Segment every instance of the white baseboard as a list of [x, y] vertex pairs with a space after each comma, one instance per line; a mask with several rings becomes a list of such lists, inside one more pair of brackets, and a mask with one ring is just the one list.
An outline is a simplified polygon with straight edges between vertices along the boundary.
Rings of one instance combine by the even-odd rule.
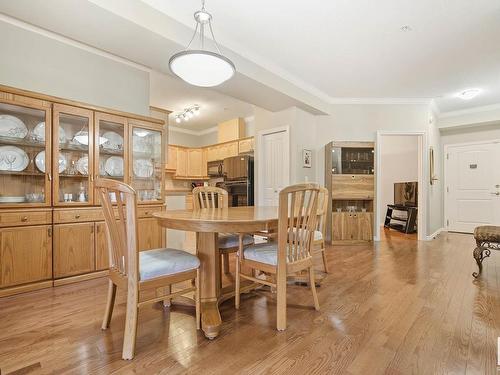
[[429, 241], [435, 239], [441, 232], [446, 231], [445, 228], [439, 228], [439, 229], [430, 235], [426, 237], [426, 240]]

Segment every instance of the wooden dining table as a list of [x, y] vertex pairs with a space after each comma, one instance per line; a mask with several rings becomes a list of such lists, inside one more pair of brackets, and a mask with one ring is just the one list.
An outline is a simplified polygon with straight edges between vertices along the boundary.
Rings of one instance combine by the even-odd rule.
[[[196, 210], [168, 210], [152, 214], [162, 227], [179, 230], [196, 232], [196, 241], [197, 255], [200, 261], [201, 326], [206, 337], [212, 339], [218, 336], [222, 321], [219, 311], [219, 304], [234, 296], [234, 285], [222, 289], [221, 282], [220, 258], [218, 247], [218, 233], [253, 233], [263, 231], [276, 231], [278, 223], [278, 207], [262, 207], [256, 206], [246, 207], [208, 208]], [[242, 293], [257, 287], [252, 283], [245, 283], [241, 289]]]

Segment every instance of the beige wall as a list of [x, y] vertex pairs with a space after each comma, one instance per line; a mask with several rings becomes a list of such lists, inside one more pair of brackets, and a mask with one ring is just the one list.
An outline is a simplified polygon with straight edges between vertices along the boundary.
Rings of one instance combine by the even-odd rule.
[[149, 115], [149, 76], [148, 72], [109, 58], [19, 27], [5, 22], [0, 22], [0, 83], [6, 85], [119, 110], [145, 115]]

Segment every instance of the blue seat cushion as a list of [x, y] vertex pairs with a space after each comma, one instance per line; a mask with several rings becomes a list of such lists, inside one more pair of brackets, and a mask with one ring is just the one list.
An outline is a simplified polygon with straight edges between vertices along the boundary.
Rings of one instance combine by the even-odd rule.
[[278, 247], [277, 243], [261, 243], [263, 244], [258, 244], [250, 246], [244, 249], [244, 259], [250, 260], [271, 265], [277, 265], [277, 247]]
[[[230, 248], [239, 247], [239, 235], [235, 234], [221, 234], [218, 238], [218, 245], [219, 249], [225, 249]], [[244, 235], [243, 238], [243, 245], [246, 246], [250, 245], [254, 243], [254, 239], [253, 236], [249, 235]]]
[[181, 250], [164, 248], [139, 252], [139, 272], [141, 281], [174, 274], [199, 268], [200, 263], [199, 259], [196, 256]]

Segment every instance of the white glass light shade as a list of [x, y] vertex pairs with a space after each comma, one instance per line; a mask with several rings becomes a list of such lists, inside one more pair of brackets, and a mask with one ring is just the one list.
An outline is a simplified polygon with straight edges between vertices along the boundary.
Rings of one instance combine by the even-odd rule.
[[169, 65], [172, 72], [177, 76], [192, 85], [203, 87], [211, 87], [219, 85], [232, 77], [235, 72], [234, 64], [228, 59], [223, 56], [212, 52], [199, 50], [191, 50], [177, 53], [170, 58]]

